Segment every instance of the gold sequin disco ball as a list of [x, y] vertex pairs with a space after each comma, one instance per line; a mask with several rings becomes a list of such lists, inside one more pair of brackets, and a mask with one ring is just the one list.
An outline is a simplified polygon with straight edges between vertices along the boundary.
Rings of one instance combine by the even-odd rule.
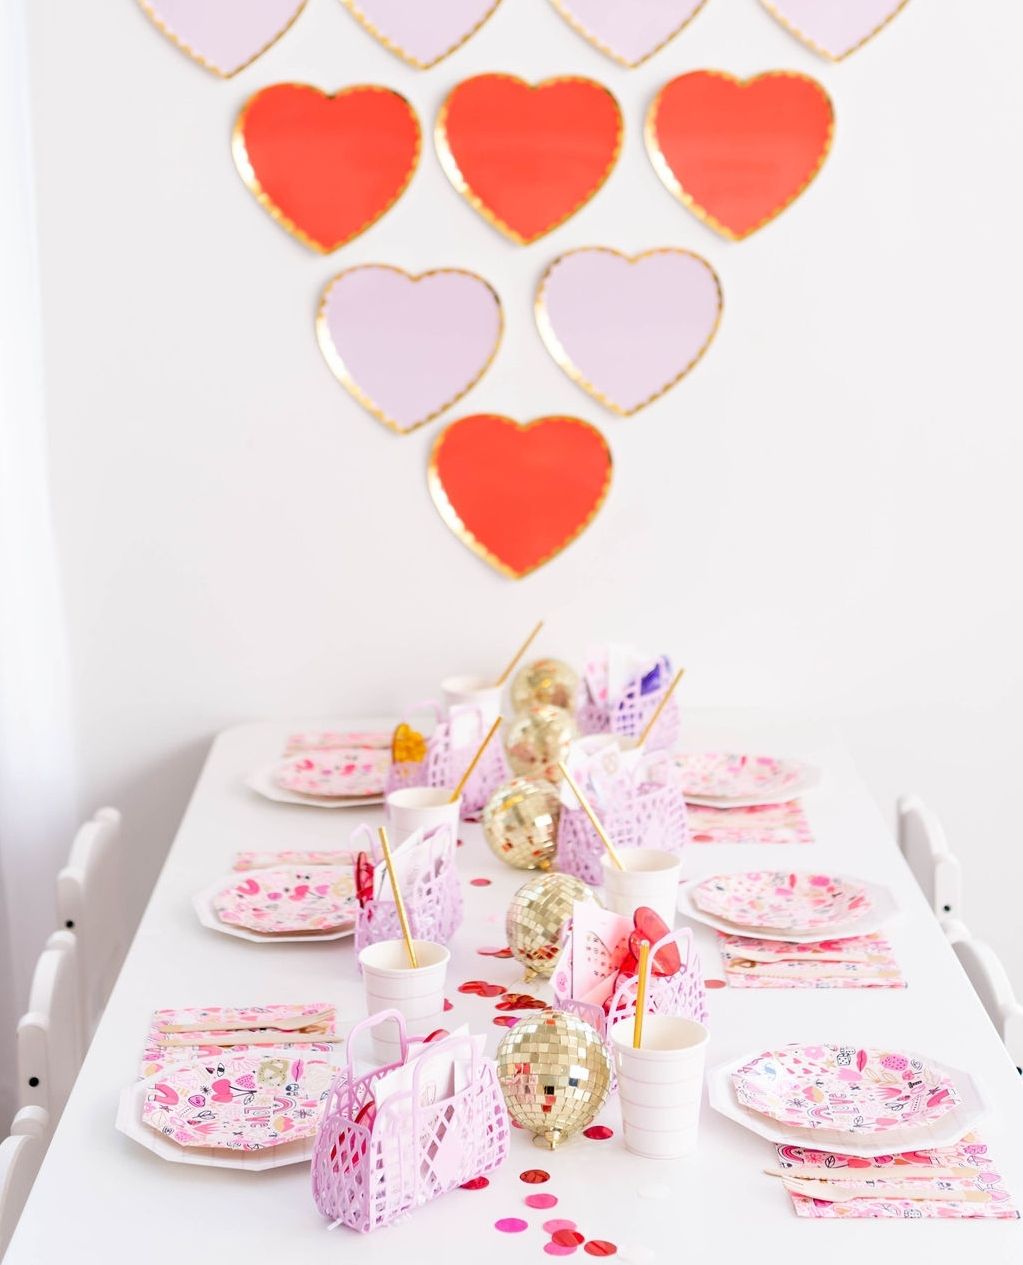
[[573, 912], [574, 901], [600, 904], [593, 889], [576, 877], [560, 873], [544, 873], [531, 878], [513, 896], [506, 915], [506, 937], [513, 955], [526, 969], [526, 980], [538, 976], [549, 977], [553, 972], [555, 963], [560, 951], [563, 927]]
[[558, 790], [548, 781], [517, 778], [496, 790], [483, 810], [482, 823], [485, 838], [495, 854], [511, 866], [521, 869], [549, 869], [555, 855], [560, 806]]
[[578, 675], [568, 664], [553, 658], [543, 658], [528, 664], [521, 668], [514, 678], [511, 687], [511, 698], [514, 711], [520, 712], [535, 704], [547, 704], [573, 712], [578, 684]]
[[505, 744], [508, 762], [516, 777], [534, 777], [557, 783], [562, 781], [558, 763], [566, 758], [570, 744], [577, 736], [577, 727], [573, 716], [568, 712], [550, 705], [534, 705], [513, 720], [506, 733]]
[[607, 1100], [612, 1078], [610, 1058], [597, 1030], [583, 1020], [567, 1012], [552, 1010], [521, 1019], [501, 1041], [497, 1051], [498, 1077], [510, 1116], [519, 1124], [533, 1132], [535, 1141], [552, 1148], [590, 1123]]

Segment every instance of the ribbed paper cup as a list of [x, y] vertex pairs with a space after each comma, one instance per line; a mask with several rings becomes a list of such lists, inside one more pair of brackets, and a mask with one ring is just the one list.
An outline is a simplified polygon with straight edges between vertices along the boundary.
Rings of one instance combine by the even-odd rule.
[[447, 705], [470, 705], [478, 707], [484, 725], [489, 727], [497, 717], [500, 710], [501, 688], [488, 679], [475, 676], [462, 675], [445, 678], [440, 685]]
[[457, 839], [461, 802], [460, 798], [453, 803], [449, 802], [453, 788], [423, 787], [409, 787], [391, 791], [386, 798], [386, 808], [393, 843], [396, 847], [411, 834], [420, 829], [426, 834], [443, 825], [450, 826], [452, 840]]
[[616, 849], [625, 868], [619, 870], [605, 853], [601, 858], [605, 904], [608, 909], [630, 919], [640, 906], [650, 907], [660, 916], [669, 928], [674, 928], [682, 863], [677, 855], [654, 849], [632, 848], [620, 848]]
[[[364, 947], [359, 954], [366, 996], [367, 1012], [371, 1015], [384, 1010], [397, 1009], [405, 1017], [408, 1036], [423, 1037], [437, 1029], [442, 1023], [446, 974], [450, 953], [445, 946], [429, 941], [413, 940], [418, 965], [415, 969], [409, 966], [404, 940], [396, 939], [383, 941]], [[381, 1063], [397, 1062], [400, 1057], [400, 1042], [396, 1024], [381, 1024], [372, 1031], [374, 1051]]]
[[708, 1037], [706, 1026], [694, 1020], [672, 1016], [648, 1015], [644, 1017], [641, 1048], [633, 1049], [633, 1020], [621, 1021], [612, 1027], [610, 1035], [616, 1070], [626, 1149], [649, 1158], [677, 1158], [691, 1154], [696, 1150], [706, 1048]]

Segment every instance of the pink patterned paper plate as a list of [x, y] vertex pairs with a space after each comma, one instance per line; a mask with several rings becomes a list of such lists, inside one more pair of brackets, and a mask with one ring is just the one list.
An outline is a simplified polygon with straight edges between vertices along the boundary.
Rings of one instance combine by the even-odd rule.
[[215, 1058], [165, 1068], [148, 1088], [142, 1110], [142, 1120], [151, 1128], [183, 1146], [256, 1152], [314, 1136], [336, 1068], [325, 1058], [300, 1055], [274, 1049], [236, 1053], [226, 1051]]
[[883, 1133], [891, 1130], [925, 1126], [940, 1119], [960, 1104], [959, 1095], [949, 1076], [913, 1054], [851, 1045], [791, 1045], [761, 1053], [731, 1073], [738, 1104], [780, 1122], [803, 1129], [822, 1129], [853, 1133]]
[[298, 752], [286, 758], [279, 767], [276, 780], [282, 789], [300, 794], [330, 799], [341, 798], [350, 799], [377, 796], [383, 794], [391, 761], [390, 750], [365, 747], [344, 747]]
[[786, 802], [795, 798], [818, 783], [819, 773], [815, 767], [801, 761], [762, 755], [724, 752], [683, 752], [676, 755], [676, 762], [682, 773], [683, 789], [687, 802], [715, 807], [744, 807]]
[[870, 897], [862, 886], [852, 880], [839, 876], [805, 872], [753, 871], [712, 876], [692, 889], [692, 899], [701, 910], [727, 920], [735, 925], [784, 931], [825, 930], [837, 925], [846, 925], [867, 913], [871, 907]]
[[333, 931], [354, 926], [357, 908], [352, 867], [317, 866], [283, 866], [271, 869], [249, 871], [212, 897], [213, 910], [222, 922], [268, 935], [307, 932]]

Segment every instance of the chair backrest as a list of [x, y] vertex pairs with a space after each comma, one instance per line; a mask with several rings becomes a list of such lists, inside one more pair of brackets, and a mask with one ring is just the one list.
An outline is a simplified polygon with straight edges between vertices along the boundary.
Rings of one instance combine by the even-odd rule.
[[940, 920], [942, 929], [951, 945], [955, 946], [958, 942], [971, 939], [973, 934], [961, 919], [953, 918], [945, 918]]
[[949, 849], [944, 832], [936, 816], [914, 795], [900, 797], [898, 804], [898, 840], [901, 851], [938, 919], [958, 918], [962, 911], [962, 881], [960, 864]]
[[102, 1013], [124, 958], [128, 937], [122, 888], [121, 817], [115, 808], [103, 808], [79, 829], [72, 846], [68, 863], [57, 877], [57, 903], [60, 926], [74, 932], [78, 940], [81, 1018], [83, 1036], [87, 1044]]
[[30, 995], [30, 1009], [19, 1022], [17, 1032], [17, 1056], [20, 1100], [23, 1107], [33, 1106], [44, 1108], [54, 1125], [58, 1119], [79, 1071], [83, 1052], [81, 1034], [75, 935], [68, 930], [51, 934], [35, 968]]
[[15, 1116], [11, 1126], [11, 1135], [24, 1135], [44, 1139], [48, 1144], [51, 1127], [49, 1114], [43, 1108], [36, 1106], [28, 1106], [20, 1109]]
[[1001, 961], [992, 948], [983, 941], [970, 938], [954, 942], [953, 948], [984, 1008], [1006, 1046], [1013, 1061], [1018, 1068], [1023, 1068], [1023, 1005], [1017, 1000], [1010, 980]]
[[46, 1150], [47, 1138], [24, 1132], [15, 1132], [0, 1144], [0, 1259], [4, 1255], [34, 1182]]

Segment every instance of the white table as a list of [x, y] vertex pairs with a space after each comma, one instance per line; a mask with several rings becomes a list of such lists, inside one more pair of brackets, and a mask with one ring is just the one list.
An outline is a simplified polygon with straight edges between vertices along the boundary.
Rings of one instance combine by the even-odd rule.
[[[910, 1251], [930, 1263], [1023, 1261], [1023, 1226], [1018, 1222], [807, 1222], [796, 1218], [784, 1190], [759, 1170], [774, 1159], [772, 1145], [704, 1107], [699, 1154], [687, 1162], [647, 1162], [625, 1152], [619, 1129], [612, 1141], [577, 1139], [553, 1155], [536, 1149], [525, 1134], [513, 1130], [511, 1157], [483, 1192], [455, 1191], [393, 1226], [367, 1236], [327, 1228], [311, 1200], [306, 1166], [251, 1174], [166, 1163], [113, 1129], [119, 1091], [135, 1077], [148, 1015], [155, 1007], [334, 999], [347, 1028], [364, 1013], [351, 942], [257, 946], [200, 927], [190, 896], [229, 868], [235, 850], [342, 846], [361, 813], [275, 805], [244, 788], [244, 776], [279, 753], [288, 726], [252, 723], [221, 734], [214, 745], [6, 1259], [7, 1265], [137, 1265], [230, 1265], [254, 1262], [514, 1262], [546, 1260], [540, 1223], [552, 1215], [573, 1219], [587, 1236], [613, 1241], [624, 1260], [782, 1262], [812, 1250], [831, 1265], [902, 1261]], [[909, 989], [852, 991], [724, 990], [711, 992], [711, 1065], [772, 1043], [814, 1039], [902, 1045], [971, 1071], [992, 1107], [981, 1130], [1013, 1196], [1023, 1200], [1023, 1086], [844, 751], [817, 728], [745, 713], [687, 712], [684, 746], [756, 748], [808, 758], [825, 769], [824, 783], [805, 800], [817, 845], [780, 847], [692, 845], [684, 857], [685, 876], [775, 864], [832, 868], [889, 884], [903, 911], [889, 931]], [[454, 946], [448, 992], [456, 1007], [450, 1019], [488, 1030], [492, 1049], [505, 1030], [492, 1026], [493, 1002], [456, 992], [457, 983], [475, 977], [515, 985], [522, 977], [516, 963], [476, 955], [477, 946], [502, 942], [507, 899], [527, 876], [493, 860], [476, 827], [468, 826], [458, 855], [464, 878], [490, 876], [491, 887], [465, 886], [467, 917]], [[519, 1171], [538, 1165], [550, 1171], [558, 1208], [545, 1214], [525, 1209]], [[710, 931], [697, 934], [707, 977], [722, 974]], [[531, 1227], [518, 1236], [496, 1232], [495, 1219], [523, 1215]], [[599, 1118], [618, 1130], [618, 1110], [613, 1101]]]

